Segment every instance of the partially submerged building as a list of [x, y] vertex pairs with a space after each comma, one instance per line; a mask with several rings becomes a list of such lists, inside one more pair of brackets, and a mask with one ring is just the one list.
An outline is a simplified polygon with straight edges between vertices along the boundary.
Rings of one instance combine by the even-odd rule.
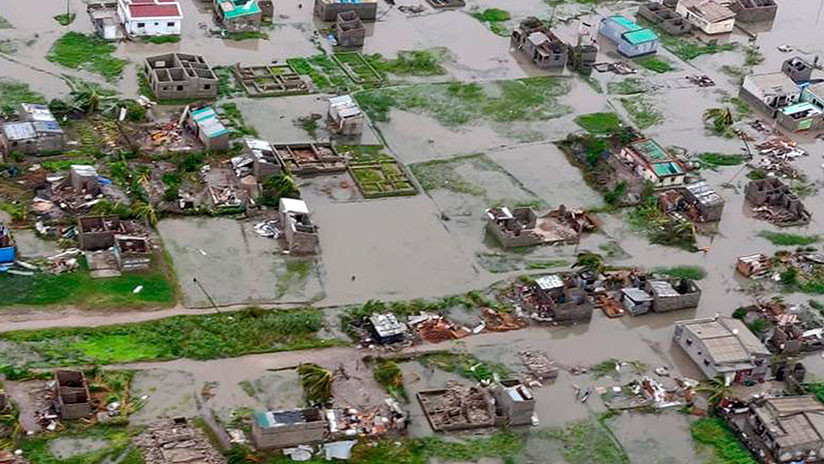
[[55, 407], [61, 419], [66, 420], [72, 420], [79, 419], [90, 416], [92, 412], [91, 403], [91, 398], [86, 380], [82, 371], [68, 370], [57, 370], [55, 373], [55, 396], [56, 400]]
[[681, 35], [690, 32], [692, 25], [673, 9], [664, 4], [653, 1], [646, 1], [639, 6], [638, 15], [647, 20], [657, 25], [670, 35]]
[[640, 288], [634, 287], [621, 288], [621, 302], [623, 306], [632, 316], [636, 316], [646, 314], [652, 310], [653, 304], [653, 297], [646, 291]]
[[360, 108], [351, 95], [342, 95], [329, 98], [329, 106], [328, 110], [329, 126], [333, 132], [343, 136], [359, 136], [363, 131], [365, 117]]
[[257, 449], [267, 449], [286, 448], [301, 445], [309, 445], [322, 442], [327, 430], [327, 423], [320, 409], [314, 408], [304, 409], [258, 412], [253, 415], [251, 434], [252, 441]]
[[535, 17], [528, 17], [520, 22], [519, 27], [511, 33], [511, 47], [518, 51], [531, 60], [534, 65], [541, 69], [554, 68], [562, 68], [566, 65], [568, 57], [568, 45], [561, 40], [539, 19]]
[[771, 354], [764, 344], [752, 333], [743, 321], [731, 317], [718, 316], [710, 318], [704, 318], [675, 322], [674, 340], [708, 378], [712, 379], [721, 376], [727, 385], [749, 381], [759, 382], [764, 380], [768, 372]]
[[492, 427], [496, 425], [496, 410], [493, 397], [486, 388], [479, 386], [467, 386], [455, 383], [448, 383], [444, 389], [428, 390], [418, 392], [416, 396], [427, 419], [434, 431], [443, 432]]
[[498, 415], [503, 416], [506, 420], [506, 425], [512, 426], [529, 425], [533, 424], [533, 417], [535, 413], [536, 401], [532, 392], [529, 388], [517, 380], [504, 380], [492, 388], [493, 397], [495, 398], [498, 411]]
[[811, 103], [802, 101], [782, 108], [776, 113], [776, 120], [779, 125], [785, 129], [792, 132], [796, 132], [812, 130], [817, 130], [824, 127], [824, 111]]
[[169, 99], [216, 99], [218, 78], [202, 56], [178, 53], [170, 53], [146, 58], [144, 65], [144, 72], [155, 97], [160, 100]]
[[286, 198], [280, 198], [279, 203], [279, 214], [281, 226], [287, 249], [294, 254], [310, 254], [314, 253], [318, 244], [318, 232], [317, 228], [310, 219], [308, 207], [304, 201], [298, 199]]
[[106, 40], [116, 40], [122, 37], [122, 31], [121, 22], [118, 13], [118, 4], [115, 0], [108, 2], [103, 2], [89, 3], [86, 8], [96, 35]]
[[563, 276], [556, 274], [552, 274], [536, 278], [532, 286], [533, 298], [527, 305], [529, 310], [534, 312], [533, 319], [540, 321], [555, 322], [565, 324], [590, 321], [594, 310], [594, 306], [589, 296], [584, 289], [579, 286], [577, 280], [569, 276]]
[[349, 11], [343, 11], [337, 14], [335, 21], [335, 37], [339, 45], [343, 47], [360, 47], [364, 44], [366, 33], [366, 29], [357, 13], [351, 10]]
[[115, 235], [124, 234], [128, 233], [126, 226], [117, 216], [87, 216], [78, 218], [78, 239], [79, 245], [82, 250], [99, 250], [111, 248], [115, 245]]
[[779, 226], [803, 225], [809, 223], [811, 215], [799, 198], [780, 179], [774, 177], [766, 179], [751, 180], [745, 190], [745, 196], [747, 203], [751, 206], [756, 217], [767, 220]]
[[801, 93], [799, 86], [783, 72], [777, 72], [767, 74], [749, 75], [745, 77], [740, 91], [739, 96], [756, 109], [774, 118], [778, 110], [799, 101]]
[[800, 100], [809, 103], [820, 110], [824, 111], [824, 81], [819, 83], [813, 84], [805, 87], [801, 94]]
[[231, 159], [232, 166], [235, 171], [235, 175], [244, 183], [245, 178], [252, 176], [256, 183], [261, 183], [273, 176], [281, 174], [285, 171], [282, 165], [270, 143], [268, 141], [251, 138], [245, 138], [243, 142], [244, 144], [243, 154]]
[[655, 53], [657, 50], [659, 40], [657, 35], [651, 30], [640, 26], [623, 16], [619, 15], [616, 15], [604, 18], [600, 21], [599, 33], [615, 44], [619, 53], [628, 57], [635, 57], [648, 54]]
[[17, 110], [18, 121], [7, 122], [0, 126], [0, 158], [7, 156], [12, 152], [18, 152], [22, 154], [57, 154], [63, 149], [65, 142], [64, 132], [46, 105], [38, 104], [28, 104], [24, 103], [19, 106]]
[[733, 31], [736, 16], [735, 12], [723, 5], [713, 0], [678, 0], [675, 11], [700, 30], [709, 35], [728, 33]]
[[734, 0], [727, 5], [732, 11], [736, 13], [736, 20], [744, 23], [765, 22], [774, 20], [778, 7], [774, 0]]
[[688, 279], [679, 279], [675, 280], [649, 280], [646, 285], [646, 289], [652, 297], [653, 301], [652, 308], [653, 312], [667, 312], [697, 307], [700, 301], [701, 291], [695, 282]]
[[814, 67], [804, 59], [798, 56], [790, 57], [782, 63], [781, 71], [797, 84], [799, 84], [810, 81]]
[[388, 313], [380, 314], [376, 313], [371, 315], [368, 319], [369, 325], [372, 335], [377, 342], [382, 344], [395, 343], [403, 341], [408, 330], [407, 325], [397, 320], [397, 317], [392, 313]]
[[824, 406], [812, 395], [766, 398], [757, 400], [750, 405], [744, 428], [749, 439], [756, 441], [759, 449], [755, 452], [763, 450], [777, 463], [786, 463], [819, 462], [824, 454]]
[[347, 170], [347, 162], [335, 150], [331, 144], [325, 143], [305, 143], [301, 144], [273, 145], [276, 155], [288, 173], [299, 176], [305, 176], [342, 173]]
[[218, 449], [213, 445], [204, 431], [198, 427], [191, 424], [186, 418], [178, 417], [171, 419], [166, 419], [148, 425], [134, 440], [141, 453], [143, 462], [159, 464], [163, 463], [216, 464], [225, 464], [226, 460]]
[[213, 0], [215, 18], [227, 31], [232, 32], [259, 31], [262, 22], [263, 12], [258, 3], [258, 0]]
[[519, 207], [511, 209], [507, 207], [499, 207], [487, 209], [484, 213], [486, 224], [486, 229], [505, 248], [561, 243], [577, 243], [582, 233], [591, 231], [597, 228], [599, 223], [593, 216], [581, 210], [571, 210], [562, 205], [557, 209], [539, 217], [531, 207]]
[[361, 20], [375, 21], [377, 14], [377, 0], [358, 0], [354, 1], [348, 0], [315, 0], [314, 5], [314, 15], [323, 21], [334, 21], [339, 13], [347, 11], [352, 11], [356, 13]]
[[211, 106], [197, 106], [195, 107], [187, 107], [186, 112], [186, 125], [195, 135], [199, 139], [206, 149], [216, 151], [226, 151], [229, 147], [230, 133], [220, 120], [217, 114]]
[[183, 17], [181, 5], [177, 0], [118, 0], [117, 11], [127, 36], [149, 36], [180, 35]]
[[276, 64], [243, 66], [237, 62], [232, 68], [233, 73], [248, 95], [253, 97], [280, 96], [303, 94], [311, 92], [311, 81], [304, 76], [297, 74], [289, 64]]
[[660, 209], [667, 214], [682, 215], [694, 222], [699, 223], [720, 221], [725, 203], [723, 198], [704, 180], [688, 184], [683, 187], [664, 191], [659, 195], [658, 200]]
[[619, 153], [619, 157], [630, 165], [634, 172], [643, 180], [651, 182], [655, 188], [675, 187], [683, 185], [686, 175], [684, 168], [679, 160], [653, 140], [647, 139], [642, 139], [630, 143], [623, 147]]
[[745, 277], [750, 278], [757, 278], [766, 276], [770, 268], [770, 260], [766, 255], [759, 253], [756, 254], [738, 257], [736, 264], [736, 270]]

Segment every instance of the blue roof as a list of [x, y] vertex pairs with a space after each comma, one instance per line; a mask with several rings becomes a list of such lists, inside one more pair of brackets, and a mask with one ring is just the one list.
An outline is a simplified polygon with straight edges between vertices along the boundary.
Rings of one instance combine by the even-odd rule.
[[632, 21], [625, 17], [621, 15], [615, 15], [609, 18], [619, 24], [629, 31], [633, 31], [638, 30], [642, 28]]
[[658, 40], [658, 36], [650, 29], [643, 28], [626, 32], [621, 36], [631, 44], [635, 45], [643, 43], [652, 42]]
[[204, 107], [191, 112], [191, 117], [202, 131], [210, 138], [215, 138], [226, 134], [229, 132], [220, 121], [215, 111], [210, 107]]

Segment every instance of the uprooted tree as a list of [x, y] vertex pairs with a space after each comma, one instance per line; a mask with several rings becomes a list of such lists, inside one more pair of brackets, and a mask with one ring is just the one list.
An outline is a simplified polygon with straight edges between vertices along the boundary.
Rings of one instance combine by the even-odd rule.
[[304, 391], [304, 395], [308, 403], [314, 406], [325, 406], [330, 404], [333, 397], [332, 389], [332, 385], [334, 378], [332, 372], [314, 363], [303, 363], [296, 368]]

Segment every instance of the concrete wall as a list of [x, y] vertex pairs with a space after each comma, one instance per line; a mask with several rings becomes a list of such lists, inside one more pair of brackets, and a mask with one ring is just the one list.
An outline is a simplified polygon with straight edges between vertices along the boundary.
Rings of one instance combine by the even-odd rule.
[[622, 54], [628, 57], [634, 57], [654, 53], [657, 51], [658, 41], [652, 41], [634, 45], [622, 39], [618, 43], [618, 51]]
[[692, 292], [681, 294], [677, 296], [664, 296], [656, 295], [652, 290], [650, 283], [647, 283], [647, 291], [651, 293], [653, 297], [653, 303], [652, 310], [655, 312], [667, 312], [697, 307], [700, 302], [701, 290], [692, 282]]
[[773, 21], [777, 12], [777, 6], [774, 2], [761, 0], [762, 6], [757, 6], [756, 0], [740, 0], [731, 2], [728, 6], [732, 11], [736, 12], [736, 20], [744, 23], [763, 22]]
[[[173, 35], [180, 35], [182, 20], [177, 19], [149, 18], [147, 19], [136, 19], [124, 21], [124, 27], [128, 35], [137, 36], [150, 36]], [[142, 23], [143, 27], [140, 26]]]
[[257, 421], [253, 421], [251, 434], [254, 445], [259, 449], [267, 449], [293, 447], [293, 446], [318, 443], [323, 441], [327, 426], [326, 422], [322, 420], [311, 422], [286, 425], [269, 428], [261, 428], [257, 423]]

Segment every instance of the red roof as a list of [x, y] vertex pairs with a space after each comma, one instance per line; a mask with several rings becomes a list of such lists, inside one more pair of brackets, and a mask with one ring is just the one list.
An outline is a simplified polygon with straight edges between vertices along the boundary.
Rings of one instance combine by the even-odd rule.
[[129, 5], [129, 9], [131, 17], [136, 18], [174, 17], [178, 17], [182, 16], [179, 7], [177, 3], [166, 4], [148, 3], [134, 3]]

